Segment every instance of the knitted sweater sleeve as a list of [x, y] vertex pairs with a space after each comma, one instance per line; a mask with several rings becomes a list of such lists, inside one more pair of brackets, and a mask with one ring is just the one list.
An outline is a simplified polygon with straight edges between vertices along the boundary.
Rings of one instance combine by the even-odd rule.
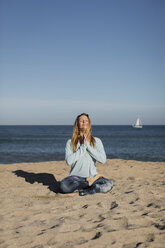
[[86, 146], [84, 144], [80, 145], [80, 147], [75, 151], [77, 152], [73, 152], [72, 148], [71, 147], [71, 140], [68, 140], [66, 144], [65, 151], [65, 160], [67, 164], [67, 165], [71, 165], [78, 161], [86, 152]]
[[94, 138], [96, 139], [96, 147], [94, 148], [91, 146], [90, 145], [88, 141], [87, 144], [87, 150], [90, 156], [91, 156], [97, 161], [103, 164], [106, 162], [106, 156], [102, 141], [98, 138]]

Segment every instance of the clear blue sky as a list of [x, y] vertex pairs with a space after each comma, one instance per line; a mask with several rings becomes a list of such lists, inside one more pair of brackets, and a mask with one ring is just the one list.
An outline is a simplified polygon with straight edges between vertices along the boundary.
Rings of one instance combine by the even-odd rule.
[[86, 111], [91, 117], [92, 124], [133, 124], [139, 113], [143, 124], [165, 124], [165, 20], [165, 0], [60, 0], [0, 0], [0, 7], [0, 69], [0, 124], [68, 124], [72, 125], [77, 115]]

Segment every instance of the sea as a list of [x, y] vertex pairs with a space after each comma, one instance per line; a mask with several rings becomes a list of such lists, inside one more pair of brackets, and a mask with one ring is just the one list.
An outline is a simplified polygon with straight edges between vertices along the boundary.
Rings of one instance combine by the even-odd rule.
[[[56, 161], [65, 160], [65, 148], [67, 140], [72, 137], [73, 129], [73, 125], [26, 125], [0, 125], [0, 163], [7, 164], [29, 162]], [[119, 126], [115, 125], [92, 125], [92, 135], [101, 139], [108, 159], [118, 159], [144, 161], [152, 161], [165, 162], [165, 125], [144, 126], [140, 129], [133, 128], [132, 126], [122, 125]]]

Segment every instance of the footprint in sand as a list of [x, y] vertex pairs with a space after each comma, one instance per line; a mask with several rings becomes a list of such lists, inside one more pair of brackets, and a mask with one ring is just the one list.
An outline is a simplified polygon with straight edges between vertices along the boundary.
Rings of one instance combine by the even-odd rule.
[[105, 224], [104, 229], [105, 230], [108, 232], [112, 232], [125, 229], [127, 230], [129, 225], [128, 224], [128, 219], [125, 217], [121, 217], [123, 218], [115, 218], [111, 219], [111, 222]]
[[165, 230], [165, 221], [163, 224], [159, 224], [159, 223], [154, 224], [155, 227], [160, 230]]
[[129, 204], [133, 204], [140, 199], [139, 198], [138, 196], [136, 199], [129, 202]]
[[135, 191], [131, 190], [129, 191], [124, 192], [125, 194], [129, 194]]
[[54, 238], [50, 238], [52, 239], [48, 240], [47, 244], [51, 247], [53, 245], [54, 248], [57, 243]]
[[94, 223], [103, 222], [101, 221], [105, 220], [105, 216], [104, 218], [100, 213], [99, 217], [100, 219], [96, 221], [92, 222]]
[[81, 218], [85, 216], [87, 214], [80, 214], [79, 217]]
[[141, 215], [142, 216], [148, 216], [149, 212], [146, 212]]
[[97, 206], [102, 207], [103, 207], [103, 205], [100, 201], [99, 203], [98, 201]]
[[126, 179], [133, 181], [135, 180], [135, 178], [131, 176]]
[[141, 242], [137, 242], [139, 243], [133, 243], [125, 244], [121, 247], [124, 248], [136, 248], [141, 247], [139, 246], [143, 243]]
[[54, 225], [48, 229], [53, 229], [60, 226], [60, 224], [55, 224], [57, 225]]
[[155, 239], [155, 237], [153, 233], [151, 234], [149, 234], [146, 240], [148, 242], [153, 242]]
[[87, 204], [82, 207], [83, 208], [85, 209], [88, 208], [88, 205]]
[[150, 203], [146, 206], [149, 207], [160, 208], [160, 206], [154, 203]]
[[115, 201], [111, 203], [111, 205], [110, 210], [111, 210], [118, 207], [118, 205]]
[[99, 238], [103, 235], [102, 234], [101, 232], [97, 232], [96, 235], [91, 239], [94, 240]]
[[101, 223], [97, 225], [96, 228], [100, 228], [104, 226], [105, 225]]
[[39, 236], [45, 233], [46, 232], [40, 232], [42, 233], [38, 233], [37, 236]]
[[77, 243], [74, 244], [80, 245], [84, 244], [88, 242], [89, 241], [83, 238], [80, 238]]

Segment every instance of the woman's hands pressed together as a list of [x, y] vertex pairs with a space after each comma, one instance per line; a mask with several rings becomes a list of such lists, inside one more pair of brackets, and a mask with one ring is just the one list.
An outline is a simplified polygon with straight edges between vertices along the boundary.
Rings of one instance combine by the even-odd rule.
[[87, 138], [86, 134], [83, 134], [80, 138], [80, 144], [82, 144], [86, 145]]
[[86, 145], [87, 138], [86, 134], [83, 135], [82, 144]]

